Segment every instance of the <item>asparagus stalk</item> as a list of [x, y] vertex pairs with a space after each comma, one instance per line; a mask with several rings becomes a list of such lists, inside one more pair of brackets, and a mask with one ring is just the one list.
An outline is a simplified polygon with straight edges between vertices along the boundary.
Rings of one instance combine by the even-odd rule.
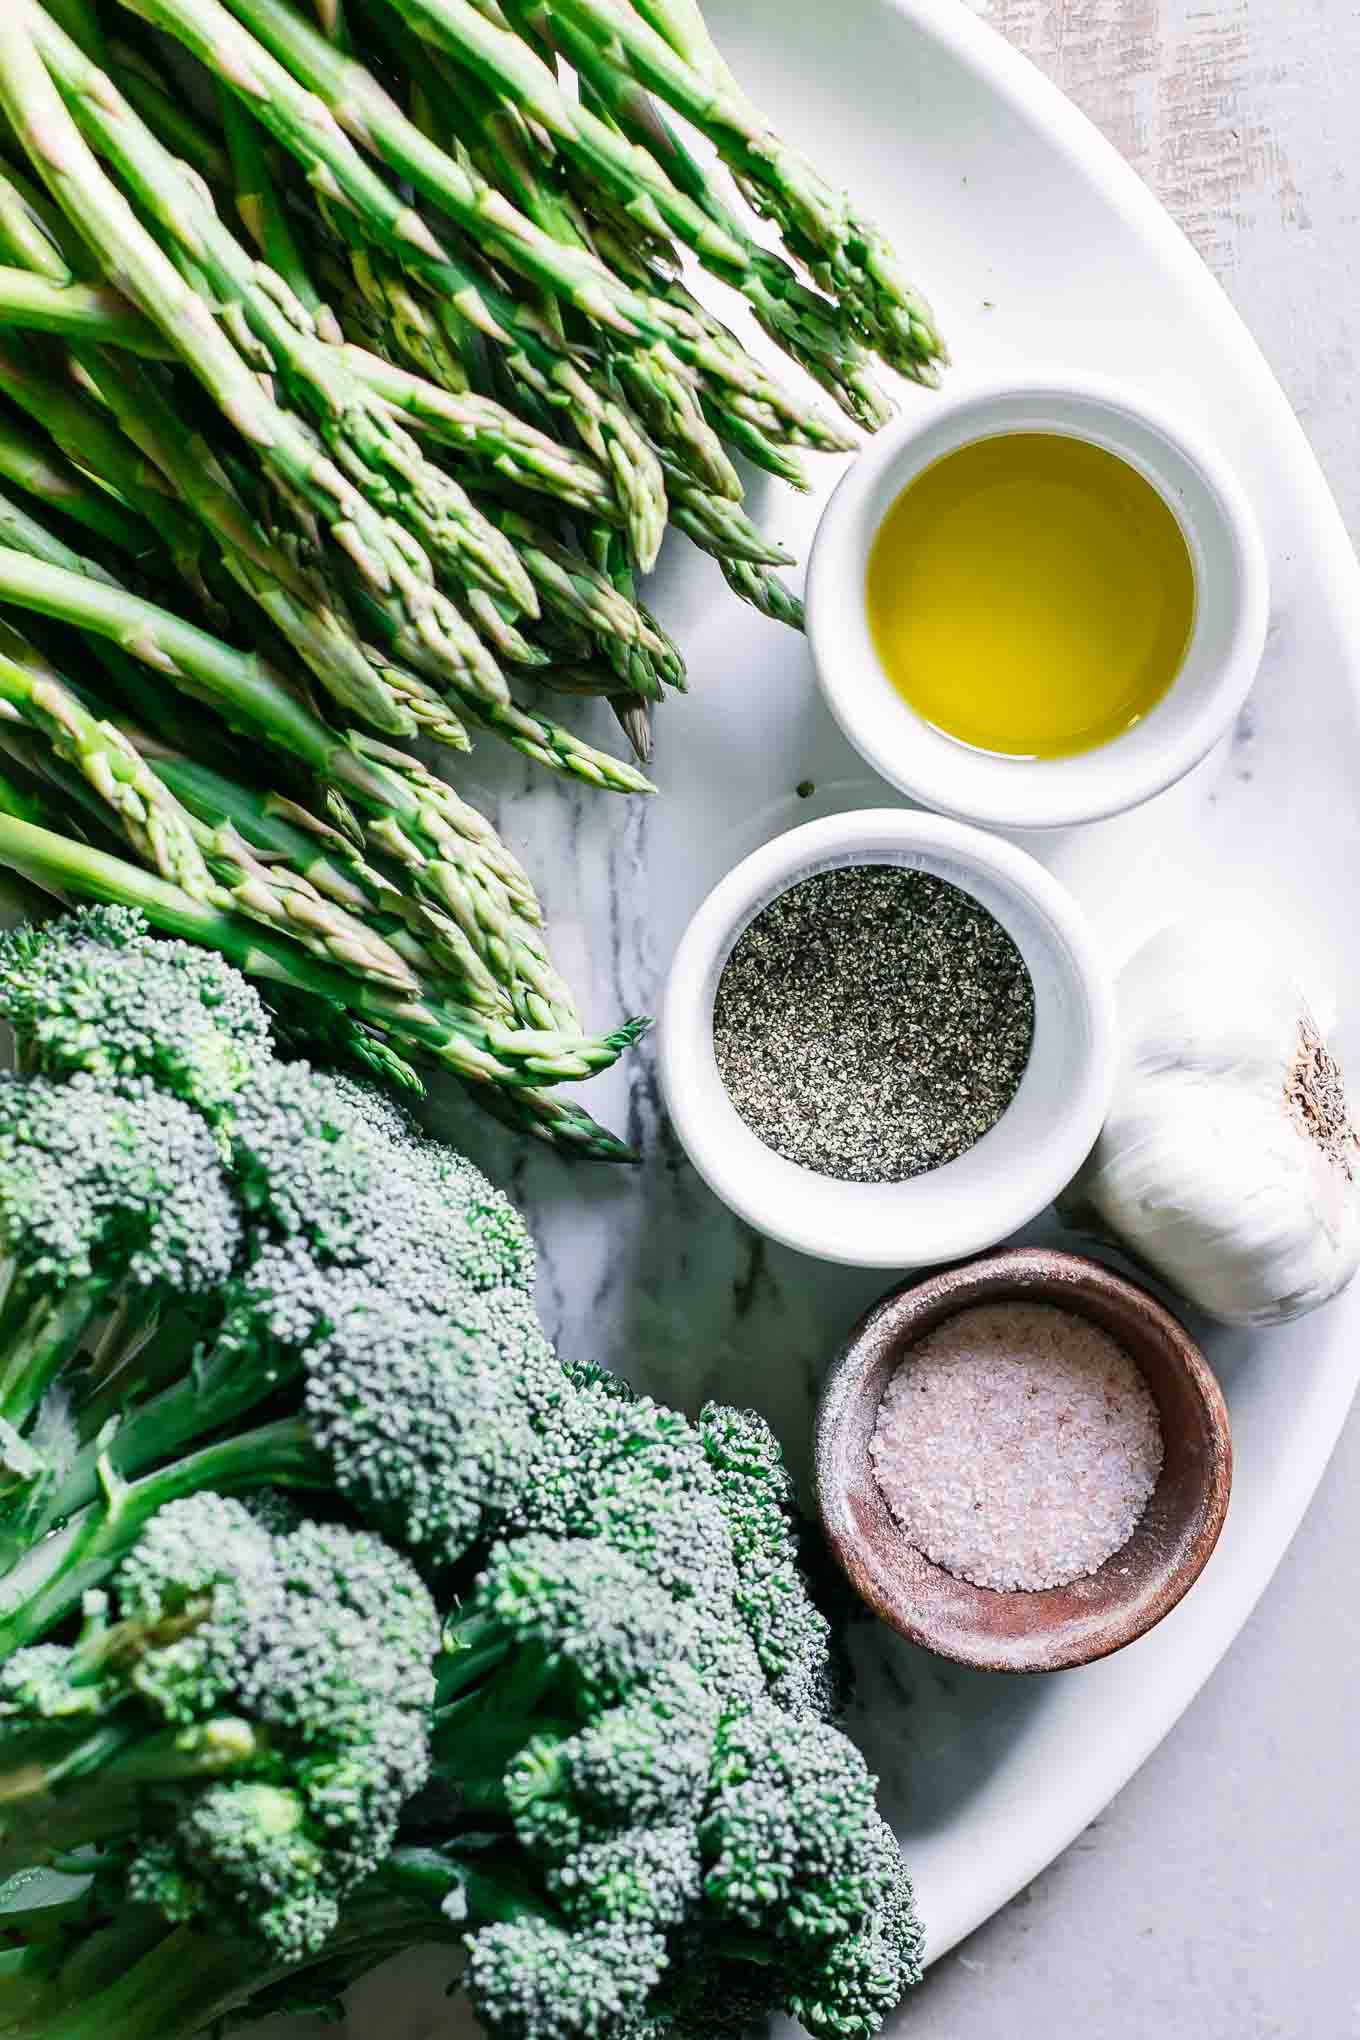
[[827, 391], [848, 415], [872, 431], [887, 421], [893, 408], [872, 375], [869, 356], [837, 305], [806, 290], [791, 268], [756, 242], [716, 190], [708, 173], [683, 145], [626, 69], [620, 70], [607, 50], [548, 0], [508, 0], [511, 19], [520, 27], [531, 26], [567, 58], [588, 90], [586, 104], [638, 150], [668, 187], [682, 194], [695, 215], [712, 221], [747, 250], [747, 275], [741, 287], [762, 329]]
[[[730, 75], [692, 9], [682, 3], [673, 13], [665, 0], [658, 0], [652, 14], [616, 0], [545, 0], [551, 15], [588, 35], [645, 90], [654, 93], [710, 140], [758, 209], [777, 224], [791, 252], [806, 265], [816, 280], [851, 314], [862, 333], [891, 366], [918, 380], [932, 381], [945, 350], [928, 305], [904, 278], [894, 252], [878, 228], [821, 177], [808, 160], [779, 137]], [[652, 18], [664, 21], [676, 40], [668, 41], [650, 25]], [[702, 58], [700, 68], [680, 52], [689, 49]]]
[[[155, 550], [155, 538], [147, 526], [14, 418], [0, 413], [0, 477], [47, 503], [95, 535], [135, 555]], [[0, 369], [0, 388], [5, 384]]]
[[[180, 41], [247, 103], [255, 115], [318, 181], [339, 192], [372, 236], [391, 246], [404, 264], [455, 295], [460, 287], [446, 248], [359, 153], [349, 136], [353, 133], [486, 250], [550, 294], [573, 304], [587, 319], [633, 341], [666, 342], [691, 366], [756, 395], [778, 396], [778, 387], [752, 357], [711, 346], [704, 332], [672, 307], [629, 290], [591, 254], [557, 244], [466, 167], [432, 144], [364, 68], [333, 47], [283, 0], [232, 0], [237, 18], [215, 0], [135, 0], [139, 12]], [[448, 34], [420, 0], [402, 0], [403, 17], [441, 46], [483, 36], [489, 25], [468, 8]], [[520, 80], [520, 52], [527, 53], [556, 92], [551, 75], [515, 36], [492, 28], [512, 88]], [[718, 261], [722, 238], [706, 219], [696, 227], [709, 256]], [[742, 268], [745, 258], [735, 246], [722, 254]], [[590, 119], [565, 115], [574, 132]], [[617, 139], [599, 124], [612, 154]], [[317, 99], [332, 118], [321, 118]]]
[[176, 349], [137, 310], [120, 290], [111, 284], [61, 284], [21, 267], [0, 266], [0, 327], [50, 333], [68, 341], [113, 344], [140, 355], [163, 359], [172, 357]]
[[[259, 606], [310, 671], [340, 705], [365, 721], [372, 701], [391, 702], [405, 732], [421, 728], [441, 737], [447, 712], [440, 696], [424, 701], [429, 689], [402, 685], [393, 671], [367, 653], [335, 588], [318, 572], [302, 572], [260, 529], [241, 502], [207, 442], [197, 432], [187, 432], [152, 374], [135, 360], [111, 364], [84, 355], [96, 385], [121, 426], [211, 536], [228, 573]], [[453, 742], [462, 738], [461, 725], [454, 725]]]
[[60, 289], [75, 280], [59, 244], [50, 232], [48, 226], [8, 167], [0, 167], [0, 255], [7, 262], [33, 272]]
[[551, 496], [570, 507], [609, 519], [618, 513], [609, 480], [594, 461], [542, 433], [493, 400], [471, 392], [453, 392], [355, 345], [344, 345], [344, 360], [366, 387], [384, 400], [411, 431], [426, 433], [439, 444], [484, 461], [513, 484]]
[[0, 599], [106, 638], [218, 708], [234, 728], [292, 753], [324, 783], [332, 783], [370, 814], [370, 834], [409, 871], [417, 888], [460, 927], [513, 996], [523, 982], [552, 1005], [560, 987], [535, 929], [523, 916], [522, 903], [471, 839], [463, 804], [434, 795], [432, 778], [415, 761], [355, 734], [339, 737], [282, 687], [256, 655], [239, 652], [196, 626], [125, 591], [10, 549], [0, 551]]
[[[109, 724], [98, 726], [119, 745], [122, 756], [134, 760], [144, 781], [149, 773], [161, 807], [173, 811], [176, 823], [196, 850], [208, 883], [201, 889], [203, 897], [292, 938], [313, 955], [384, 990], [404, 995], [424, 990], [410, 962], [391, 945], [381, 931], [319, 893], [305, 877], [276, 858], [263, 862], [231, 824], [217, 817], [205, 821], [183, 806], [161, 773], [144, 761], [128, 732]], [[94, 775], [74, 773], [65, 762], [70, 750], [54, 744], [55, 755], [30, 761], [77, 808], [104, 819], [109, 803]], [[120, 806], [114, 809], [130, 841], [140, 848], [143, 832]], [[29, 715], [36, 729], [40, 718]]]
[[724, 576], [734, 593], [770, 619], [801, 631], [804, 627], [804, 610], [802, 601], [776, 576], [763, 567], [750, 562], [725, 557], [720, 562]]
[[[180, 754], [160, 754], [145, 741], [138, 745], [156, 773], [189, 811], [211, 826], [229, 825], [268, 862], [284, 861], [320, 895], [346, 909], [382, 936], [419, 977], [425, 989], [436, 993], [450, 977], [465, 1002], [484, 1012], [495, 1012], [507, 1003], [504, 991], [455, 922], [407, 896], [328, 825], [285, 797], [257, 791]], [[534, 1025], [577, 1025], [574, 1007], [535, 1012]]]
[[[544, 231], [565, 246], [590, 250], [591, 240], [564, 193], [545, 179], [523, 115], [473, 76], [458, 73], [415, 39], [399, 31], [393, 40], [410, 67], [414, 61], [425, 65], [424, 88], [446, 125], [473, 154], [478, 169]], [[703, 410], [698, 388], [668, 346], [613, 346], [602, 336], [614, 375], [656, 441], [667, 445], [674, 459], [714, 492], [740, 499], [741, 484]], [[563, 328], [569, 308], [556, 301], [553, 310]], [[613, 263], [615, 272], [636, 283], [639, 275]], [[644, 288], [651, 282], [643, 271]]]
[[[139, 517], [127, 535], [111, 534], [121, 550], [145, 562], [159, 540], [182, 576], [196, 589], [203, 589], [205, 540], [198, 521], [176, 500], [172, 484], [161, 466], [121, 430], [105, 406], [90, 399], [73, 380], [51, 373], [36, 347], [0, 344], [0, 388], [48, 433], [68, 459], [115, 491]], [[183, 426], [178, 424], [174, 437], [177, 443], [183, 438]]]
[[156, 136], [179, 157], [190, 164], [216, 192], [230, 191], [233, 183], [233, 161], [216, 137], [204, 127], [182, 95], [177, 95], [145, 55], [125, 42], [114, 41], [103, 56], [88, 52], [107, 69], [126, 99]]
[[213, 887], [189, 817], [115, 726], [90, 714], [69, 687], [4, 625], [0, 625], [0, 698], [46, 738], [58, 756], [66, 760], [112, 812], [133, 845], [161, 875], [195, 898], [207, 898]]

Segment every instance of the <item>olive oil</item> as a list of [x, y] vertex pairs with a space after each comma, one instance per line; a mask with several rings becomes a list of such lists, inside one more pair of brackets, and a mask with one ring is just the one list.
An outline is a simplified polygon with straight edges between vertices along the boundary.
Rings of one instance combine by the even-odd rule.
[[1030, 758], [1053, 758], [1089, 749], [1119, 736], [1146, 715], [1167, 692], [1181, 665], [1194, 622], [1195, 576], [1188, 546], [1174, 513], [1150, 481], [1117, 455], [1076, 437], [1038, 432], [985, 437], [944, 456], [912, 481], [889, 510], [871, 552], [866, 590], [870, 626], [880, 660], [894, 685], [914, 710], [940, 731], [979, 750]]

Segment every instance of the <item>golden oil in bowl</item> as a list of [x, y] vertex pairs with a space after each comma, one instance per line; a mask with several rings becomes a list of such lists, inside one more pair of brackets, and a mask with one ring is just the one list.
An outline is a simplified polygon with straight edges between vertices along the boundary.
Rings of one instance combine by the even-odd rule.
[[1181, 666], [1195, 621], [1195, 570], [1181, 525], [1161, 493], [1130, 463], [1088, 440], [1059, 433], [1017, 432], [973, 440], [937, 460], [908, 483], [882, 522], [870, 556], [866, 591], [870, 628], [879, 659], [896, 689], [916, 712], [939, 731], [979, 750], [1028, 758], [1057, 758], [1105, 744], [1139, 722], [1169, 690]]

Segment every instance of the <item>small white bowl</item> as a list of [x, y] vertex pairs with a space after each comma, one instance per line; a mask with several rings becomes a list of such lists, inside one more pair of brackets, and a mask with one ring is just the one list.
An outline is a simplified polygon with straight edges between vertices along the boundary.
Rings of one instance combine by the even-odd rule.
[[[1065, 376], [973, 386], [908, 416], [877, 438], [846, 474], [828, 505], [813, 547], [807, 586], [807, 629], [825, 699], [847, 738], [876, 771], [895, 786], [939, 811], [1001, 828], [1033, 829], [1075, 825], [1135, 807], [1184, 776], [1227, 730], [1250, 690], [1263, 651], [1270, 607], [1266, 551], [1251, 507], [1233, 472], [1195, 431], [1140, 395], [1104, 378]], [[1014, 758], [975, 750], [937, 731], [895, 691], [878, 657], [867, 618], [865, 583], [871, 547], [886, 513], [912, 479], [943, 456], [977, 439], [1016, 432], [1052, 432], [1088, 440], [1125, 459], [1155, 486], [1178, 518], [1193, 560], [1197, 613], [1181, 670], [1163, 699], [1131, 729], [1098, 748], [1057, 759]]]
[[[1115, 1073], [1114, 999], [1110, 973], [1080, 908], [1064, 887], [1027, 853], [979, 830], [920, 811], [884, 808], [837, 815], [790, 830], [747, 857], [718, 884], [695, 914], [676, 952], [662, 1004], [659, 1056], [661, 1080], [672, 1123], [693, 1164], [714, 1192], [753, 1227], [792, 1248], [826, 1260], [878, 1269], [920, 1266], [968, 1256], [996, 1243], [1037, 1215], [1070, 1182], [1092, 1147], [1108, 1111]], [[971, 1150], [942, 1167], [902, 1183], [869, 1184], [836, 1180], [793, 1163], [768, 1148], [738, 1115], [719, 1074], [713, 1043], [713, 1010], [719, 979], [737, 940], [758, 913], [789, 886], [819, 871], [863, 864], [893, 864], [929, 872], [969, 893], [1001, 923], [1018, 947], [1033, 980], [1036, 1010], [1033, 1051], [1015, 1097], [1003, 1117]]]

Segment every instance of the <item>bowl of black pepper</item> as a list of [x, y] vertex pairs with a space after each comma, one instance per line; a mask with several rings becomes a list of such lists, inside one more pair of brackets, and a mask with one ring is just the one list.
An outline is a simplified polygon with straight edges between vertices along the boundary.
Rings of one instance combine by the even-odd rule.
[[827, 1260], [870, 1267], [929, 1265], [983, 1251], [1038, 1215], [1072, 1179], [1095, 1141], [1108, 1109], [1115, 1072], [1114, 1000], [1109, 966], [1077, 901], [1034, 857], [985, 831], [917, 810], [885, 809], [835, 815], [788, 832], [756, 850], [722, 880], [696, 913], [675, 954], [662, 1007], [659, 1067], [669, 1115], [689, 1158], [711, 1189], [752, 1226], [790, 1247]]

